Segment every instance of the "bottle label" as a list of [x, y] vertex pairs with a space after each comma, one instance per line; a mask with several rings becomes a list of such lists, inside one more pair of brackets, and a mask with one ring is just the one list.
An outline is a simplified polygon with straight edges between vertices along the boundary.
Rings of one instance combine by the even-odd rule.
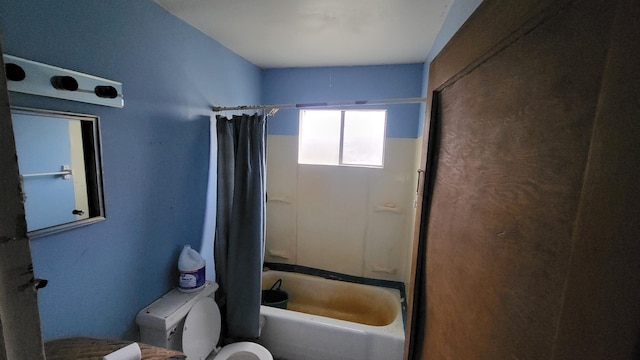
[[180, 271], [179, 287], [185, 290], [189, 290], [198, 288], [204, 285], [205, 281], [205, 267], [200, 268], [200, 269], [192, 271]]

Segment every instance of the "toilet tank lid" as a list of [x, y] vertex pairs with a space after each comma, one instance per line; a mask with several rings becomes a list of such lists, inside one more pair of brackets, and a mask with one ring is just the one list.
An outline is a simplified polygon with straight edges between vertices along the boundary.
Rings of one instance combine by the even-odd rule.
[[196, 292], [186, 293], [175, 288], [170, 291], [146, 307], [139, 311], [136, 317], [136, 323], [141, 327], [147, 327], [155, 329], [168, 330], [174, 326], [185, 317], [193, 305], [202, 298], [211, 296], [218, 288], [218, 283], [207, 281], [201, 290]]

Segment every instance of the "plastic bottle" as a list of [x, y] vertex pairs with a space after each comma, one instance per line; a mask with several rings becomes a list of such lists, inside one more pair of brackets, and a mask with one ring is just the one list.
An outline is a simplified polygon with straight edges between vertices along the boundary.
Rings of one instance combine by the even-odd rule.
[[191, 248], [190, 245], [185, 245], [178, 259], [178, 268], [180, 273], [178, 290], [185, 292], [192, 292], [200, 290], [204, 286], [205, 280], [205, 260], [201, 257], [199, 253]]

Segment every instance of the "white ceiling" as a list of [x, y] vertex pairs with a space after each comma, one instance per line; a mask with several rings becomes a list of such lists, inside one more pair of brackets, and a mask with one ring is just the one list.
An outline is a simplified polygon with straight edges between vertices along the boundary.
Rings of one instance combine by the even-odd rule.
[[257, 66], [264, 68], [337, 66], [423, 63], [441, 26], [453, 0], [154, 0], [163, 8], [211, 37]]

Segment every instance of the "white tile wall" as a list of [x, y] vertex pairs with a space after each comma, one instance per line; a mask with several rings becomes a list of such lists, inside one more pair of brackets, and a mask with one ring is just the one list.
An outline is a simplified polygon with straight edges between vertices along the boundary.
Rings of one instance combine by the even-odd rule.
[[302, 165], [297, 165], [297, 136], [269, 135], [268, 140], [267, 181], [268, 202], [267, 207], [267, 218], [266, 261], [290, 263], [359, 276], [407, 282], [409, 277], [415, 213], [413, 205], [417, 182], [416, 164], [420, 146], [420, 139], [387, 139], [385, 153], [385, 165], [383, 169]]
[[269, 135], [267, 141], [267, 200], [266, 243], [265, 260], [271, 262], [280, 262], [296, 264], [297, 259], [296, 248], [297, 226], [297, 190], [298, 178], [297, 155], [297, 136], [277, 136]]
[[299, 165], [298, 189], [298, 236], [297, 240], [298, 264], [353, 275], [362, 274], [364, 255], [364, 241], [367, 222], [367, 168]]

